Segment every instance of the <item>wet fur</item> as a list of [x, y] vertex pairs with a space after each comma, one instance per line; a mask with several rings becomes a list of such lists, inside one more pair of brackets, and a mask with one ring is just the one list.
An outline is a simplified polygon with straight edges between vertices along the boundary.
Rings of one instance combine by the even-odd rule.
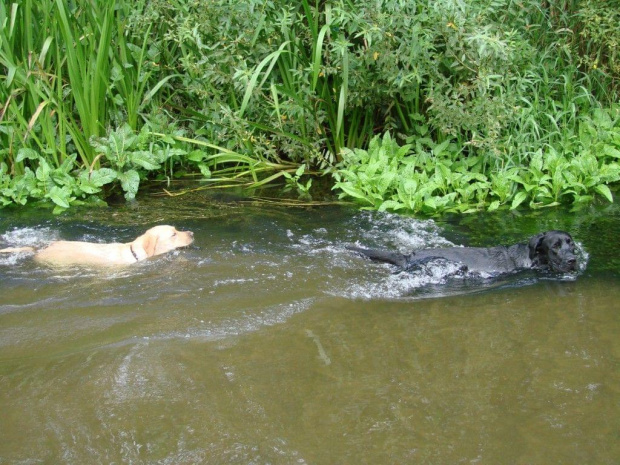
[[113, 265], [125, 265], [144, 260], [150, 257], [168, 252], [177, 248], [189, 245], [193, 242], [193, 233], [189, 231], [179, 231], [172, 226], [163, 225], [153, 227], [130, 243], [110, 243], [106, 244], [75, 241], [56, 241], [51, 243], [46, 247], [40, 250], [29, 247], [22, 247], [1, 249], [0, 253], [30, 252], [34, 254], [34, 259], [40, 262], [56, 265], [94, 265], [98, 266]]
[[409, 270], [434, 259], [439, 258], [464, 265], [470, 272], [503, 273], [515, 271], [521, 269], [549, 269], [556, 272], [567, 272], [576, 270], [577, 264], [574, 241], [570, 235], [563, 231], [549, 231], [534, 236], [526, 243], [521, 243], [508, 246], [498, 246], [489, 248], [467, 247], [455, 247], [417, 250], [410, 254], [403, 254], [395, 252], [369, 249], [358, 247], [346, 247], [373, 260], [394, 264], [404, 270]]

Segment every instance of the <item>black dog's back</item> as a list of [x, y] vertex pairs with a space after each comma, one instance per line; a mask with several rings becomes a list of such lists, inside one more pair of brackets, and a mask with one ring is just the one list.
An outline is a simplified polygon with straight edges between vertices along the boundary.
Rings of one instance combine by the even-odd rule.
[[346, 246], [347, 249], [361, 254], [373, 260], [384, 262], [396, 265], [402, 268], [406, 268], [408, 264], [409, 257], [403, 254], [397, 252], [393, 252], [380, 250], [368, 249], [359, 247], [351, 246]]
[[488, 248], [476, 247], [454, 247], [431, 249], [419, 249], [408, 255], [396, 252], [369, 249], [352, 246], [346, 247], [373, 260], [385, 262], [396, 265], [402, 269], [407, 270], [436, 259], [440, 259], [461, 264], [471, 272], [501, 273], [530, 268], [548, 268], [560, 272], [574, 271], [577, 267], [574, 242], [568, 233], [561, 231], [550, 231], [536, 235], [531, 238], [528, 243], [521, 243], [508, 246], [497, 246]]
[[512, 271], [522, 266], [528, 267], [529, 263], [527, 259], [517, 262], [517, 257], [512, 257], [513, 248], [519, 248], [523, 246], [514, 246], [510, 248], [500, 246], [489, 248], [472, 248], [458, 247], [427, 249], [420, 249], [411, 254], [407, 255], [401, 253], [355, 247], [347, 247], [348, 249], [359, 253], [372, 260], [393, 264], [404, 270], [410, 270], [437, 259], [443, 260], [462, 265], [464, 269], [474, 272], [487, 272], [491, 273]]

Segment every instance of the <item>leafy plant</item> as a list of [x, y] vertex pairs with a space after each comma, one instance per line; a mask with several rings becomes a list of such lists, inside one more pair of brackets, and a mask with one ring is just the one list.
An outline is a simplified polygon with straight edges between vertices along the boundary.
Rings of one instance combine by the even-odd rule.
[[88, 203], [96, 203], [97, 199], [90, 196], [94, 193], [100, 192], [102, 186], [112, 181], [115, 176], [106, 169], [96, 170], [89, 173], [74, 171], [76, 158], [72, 157], [66, 158], [59, 167], [53, 167], [46, 160], [34, 151], [21, 151], [17, 158], [20, 162], [28, 159], [36, 168], [25, 167], [23, 174], [11, 176], [8, 173], [8, 166], [4, 163], [0, 163], [0, 205], [6, 206], [12, 204], [25, 205], [30, 201], [49, 203], [53, 205], [55, 213], [59, 213], [73, 206]]
[[305, 183], [301, 182], [301, 179], [304, 174], [306, 169], [306, 165], [302, 165], [295, 171], [294, 175], [284, 171], [284, 177], [286, 181], [286, 185], [283, 192], [289, 192], [295, 190], [299, 193], [299, 197], [306, 199], [311, 199], [310, 190], [312, 183], [312, 178], [307, 179]]
[[[586, 145], [576, 147], [579, 153], [569, 158], [550, 147], [545, 151], [537, 151], [525, 166], [497, 170], [491, 169], [483, 170], [482, 157], [469, 157], [465, 160], [459, 160], [455, 145], [447, 142], [433, 145], [430, 141], [418, 140], [414, 151], [412, 145], [399, 146], [387, 132], [381, 140], [377, 135], [371, 142], [368, 150], [344, 150], [342, 160], [333, 175], [335, 180], [334, 189], [338, 190], [340, 198], [352, 197], [366, 208], [429, 214], [448, 212], [470, 212], [482, 209], [495, 210], [501, 207], [515, 209], [528, 200], [530, 208], [549, 207], [571, 200], [575, 203], [591, 200], [596, 192], [612, 203], [613, 197], [608, 184], [620, 181], [620, 151], [617, 147], [620, 142], [620, 126], [610, 120], [607, 112], [594, 112], [598, 126], [605, 125], [605, 142], [585, 136]], [[586, 123], [586, 134], [599, 134], [590, 123]]]
[[[447, 143], [436, 145], [428, 152], [419, 144], [417, 152], [410, 153], [411, 145], [399, 146], [388, 132], [382, 138], [374, 137], [371, 141], [368, 150], [356, 149], [343, 151], [343, 160], [333, 175], [336, 181], [334, 188], [341, 191], [340, 197], [351, 197], [359, 201], [367, 207], [382, 210], [405, 210], [428, 213], [459, 208], [458, 192], [452, 186], [457, 186], [467, 198], [471, 198], [472, 191], [466, 189], [465, 174], [454, 170], [455, 166], [451, 160], [454, 147]], [[483, 182], [487, 180], [482, 176], [471, 176], [470, 182]]]
[[214, 182], [281, 183], [305, 196], [311, 185], [306, 174], [336, 172], [336, 181], [367, 207], [425, 212], [550, 206], [569, 201], [583, 203], [597, 195], [613, 199], [609, 185], [618, 181], [618, 102], [617, 9], [613, 0], [572, 0], [560, 2], [494, 0], [490, 2], [458, 1], [346, 0], [258, 1], [227, 0], [47, 1], [0, 2], [0, 152], [2, 204], [47, 201], [58, 209], [104, 195], [117, 185], [132, 199], [144, 178], [170, 178], [186, 173]]
[[184, 149], [172, 147], [165, 143], [161, 144], [153, 138], [146, 126], [141, 132], [135, 133], [127, 123], [117, 130], [112, 132], [106, 138], [91, 138], [90, 142], [98, 157], [103, 157], [103, 159], [110, 168], [101, 178], [111, 181], [118, 178], [127, 200], [133, 199], [138, 191], [141, 177], [141, 173], [160, 170], [163, 164], [170, 158], [188, 154]]

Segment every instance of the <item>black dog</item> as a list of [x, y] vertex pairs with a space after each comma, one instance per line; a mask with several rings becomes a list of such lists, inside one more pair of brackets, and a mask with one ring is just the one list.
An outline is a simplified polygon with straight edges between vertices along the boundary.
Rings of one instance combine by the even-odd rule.
[[418, 250], [408, 255], [393, 252], [367, 249], [356, 247], [346, 247], [368, 257], [373, 260], [387, 262], [398, 266], [405, 270], [410, 270], [435, 259], [441, 259], [461, 264], [465, 270], [474, 272], [503, 273], [532, 268], [537, 269], [550, 269], [555, 272], [563, 273], [577, 270], [577, 261], [574, 242], [570, 234], [562, 231], [550, 231], [536, 235], [531, 238], [528, 243], [520, 243], [506, 247], [500, 246], [485, 248], [456, 247]]

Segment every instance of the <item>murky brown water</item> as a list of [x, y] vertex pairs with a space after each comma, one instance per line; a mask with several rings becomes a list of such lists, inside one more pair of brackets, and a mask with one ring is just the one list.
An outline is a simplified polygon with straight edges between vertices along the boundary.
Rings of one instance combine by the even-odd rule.
[[[53, 238], [127, 241], [154, 223], [171, 223], [195, 231], [196, 241], [193, 247], [123, 270], [49, 269], [23, 257], [1, 258], [0, 277], [0, 463], [325, 464], [551, 464], [616, 464], [620, 462], [620, 243], [620, 209], [617, 205], [597, 207], [580, 213], [550, 211], [521, 215], [503, 213], [432, 222], [337, 208], [294, 209], [217, 202], [204, 193], [179, 200], [147, 198], [133, 205], [51, 218], [33, 214], [0, 212], [0, 243], [40, 243]], [[345, 251], [344, 245], [354, 242], [403, 248], [446, 243], [485, 245], [516, 242], [544, 229], [568, 229], [581, 244], [588, 266], [576, 276], [563, 277], [525, 273], [494, 280], [396, 274], [386, 265], [371, 264]]]

